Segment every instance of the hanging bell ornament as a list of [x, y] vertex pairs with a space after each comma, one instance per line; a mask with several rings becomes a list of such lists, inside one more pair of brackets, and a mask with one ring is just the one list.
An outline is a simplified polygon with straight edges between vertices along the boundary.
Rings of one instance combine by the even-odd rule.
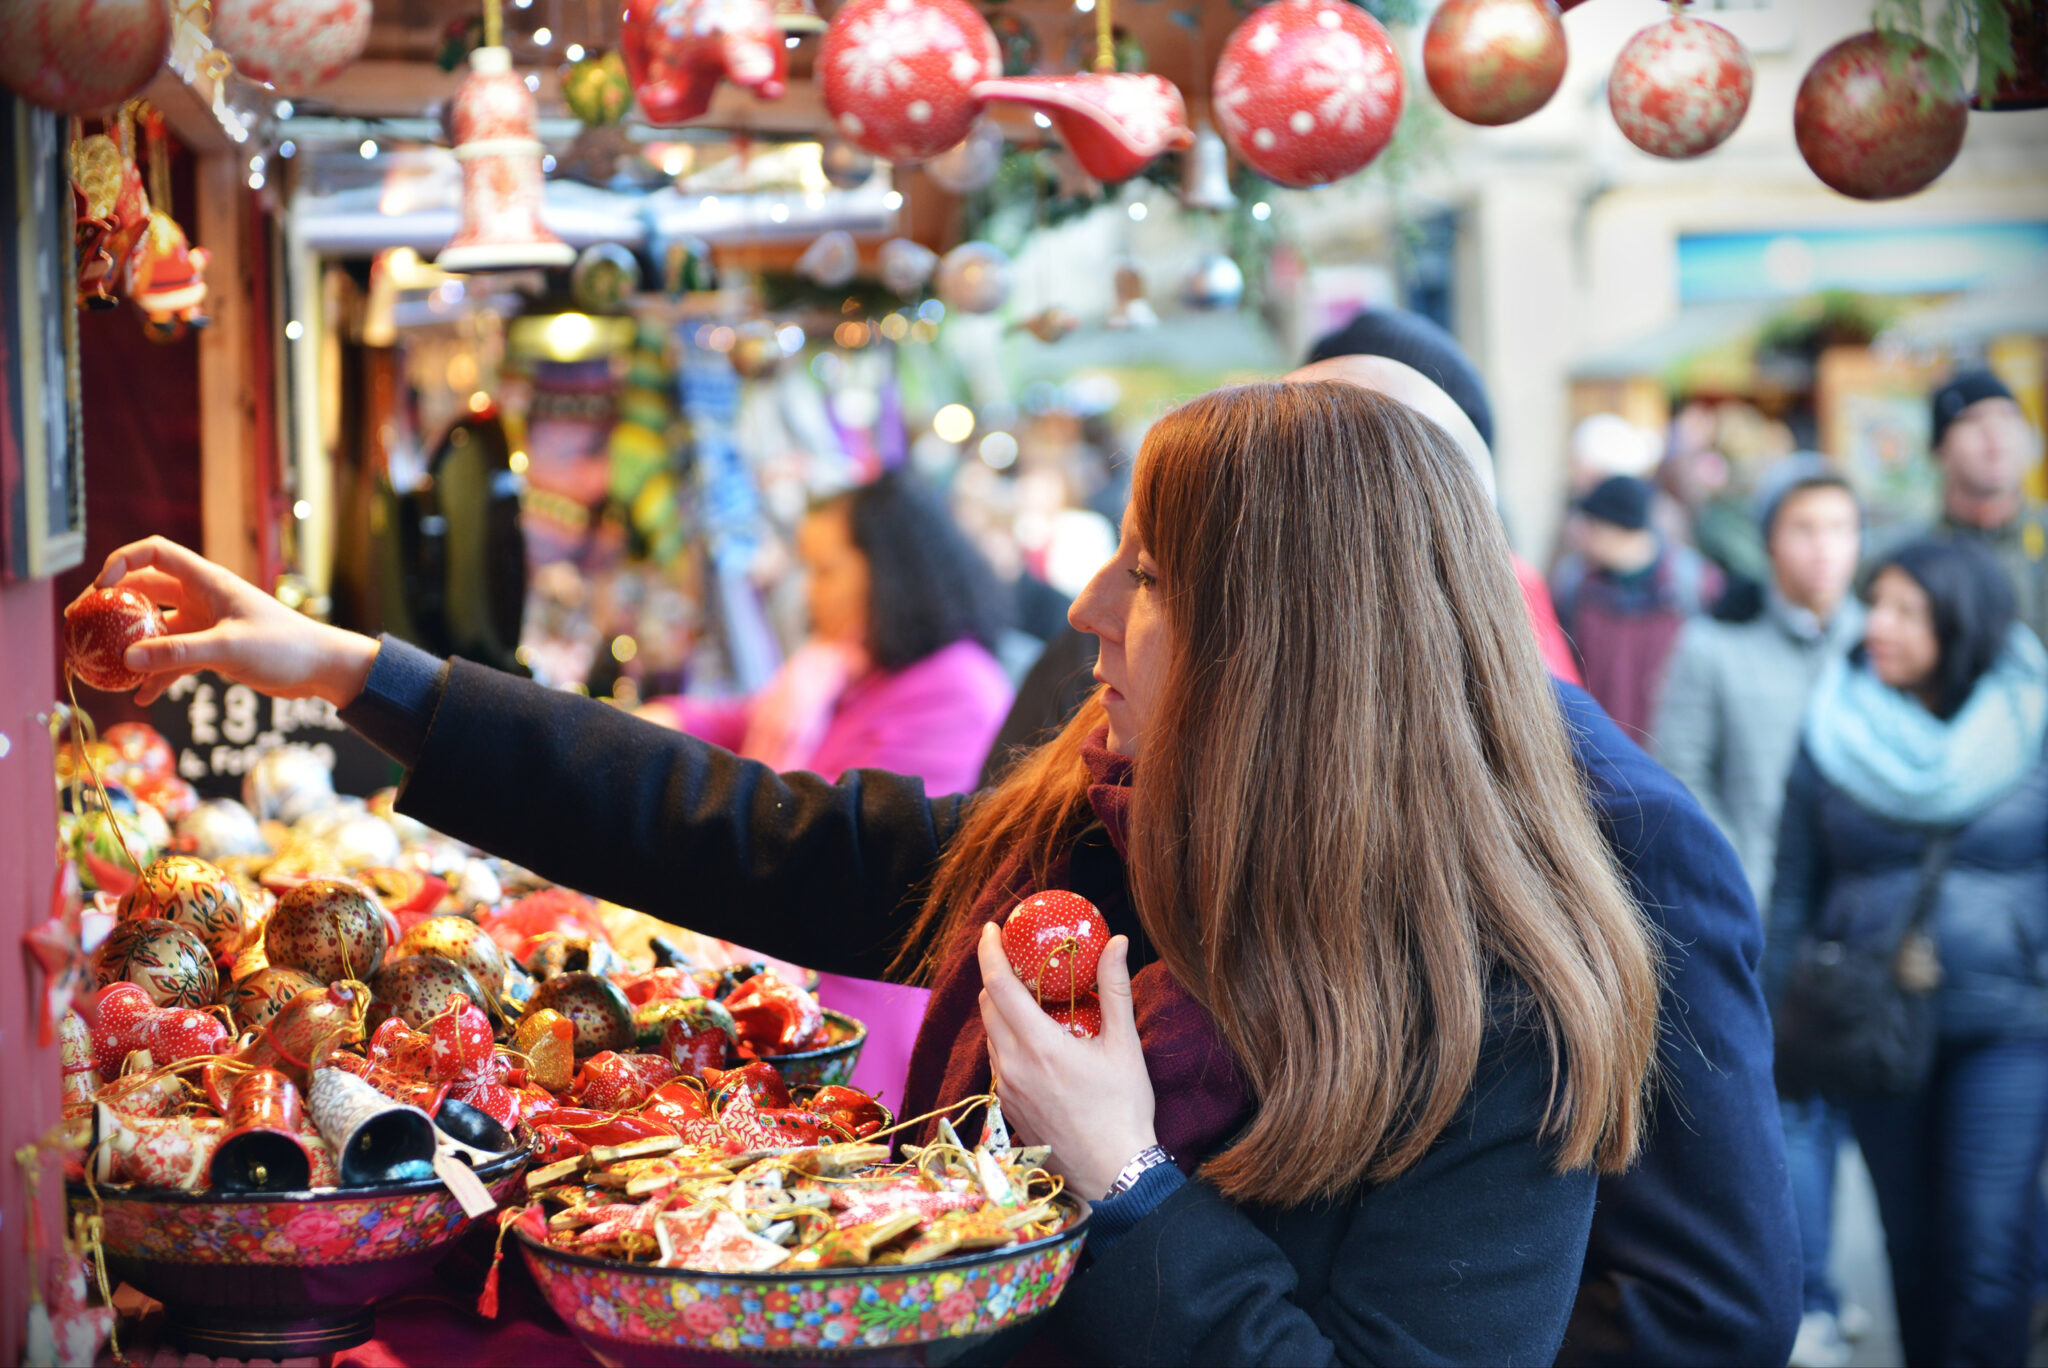
[[372, 16], [372, 0], [212, 0], [209, 39], [232, 58], [240, 75], [272, 84], [281, 92], [297, 94], [335, 78], [360, 56], [369, 38]]
[[768, 0], [629, 0], [622, 22], [621, 46], [639, 106], [650, 124], [677, 124], [703, 115], [709, 108], [717, 85], [722, 79], [753, 92], [758, 99], [779, 99], [786, 90], [786, 48]]
[[971, 92], [975, 83], [998, 75], [1001, 55], [993, 32], [977, 10], [963, 0], [850, 0], [833, 16], [816, 65], [827, 111], [838, 133], [875, 155], [905, 162], [931, 158], [962, 141], [982, 106]]
[[1190, 210], [1227, 211], [1237, 206], [1238, 198], [1230, 187], [1228, 149], [1220, 136], [1205, 119], [1195, 127], [1193, 145], [1184, 158], [1184, 173], [1181, 194], [1182, 205]]
[[0, 4], [0, 82], [31, 103], [63, 114], [82, 115], [103, 112], [142, 92], [169, 57], [172, 34], [171, 12], [164, 0], [7, 0]]
[[950, 252], [941, 260], [937, 269], [936, 295], [948, 308], [968, 313], [990, 313], [1000, 308], [1007, 299], [1011, 288], [1011, 264], [1008, 256], [990, 243], [977, 241], [963, 244]]
[[1638, 148], [1655, 156], [1679, 160], [1699, 156], [1719, 145], [1734, 132], [1748, 109], [1754, 73], [1746, 50], [1730, 31], [1710, 22], [1679, 15], [1637, 31], [1618, 55], [1608, 82], [1609, 107], [1624, 136]]
[[984, 115], [977, 119], [961, 142], [925, 163], [924, 169], [942, 188], [955, 195], [966, 195], [983, 189], [993, 181], [1000, 170], [1005, 146], [1005, 139], [1000, 129], [990, 117]]
[[470, 53], [471, 70], [456, 98], [450, 118], [456, 141], [455, 154], [463, 168], [462, 224], [455, 236], [434, 261], [441, 270], [462, 272], [569, 266], [577, 253], [547, 229], [540, 218], [545, 186], [540, 162], [543, 148], [535, 135], [536, 102], [522, 79], [513, 72], [510, 51], [502, 46], [481, 47]]
[[880, 250], [878, 262], [880, 276], [888, 289], [908, 299], [920, 292], [931, 277], [939, 261], [937, 254], [910, 239], [896, 238], [884, 243]]
[[1364, 10], [1340, 0], [1275, 0], [1246, 17], [1227, 40], [1214, 77], [1215, 114], [1232, 152], [1264, 177], [1294, 188], [1330, 183], [1364, 168], [1386, 147], [1399, 120], [1406, 94], [1402, 68], [1385, 29]]
[[1181, 294], [1183, 302], [1191, 309], [1208, 311], [1234, 309], [1241, 301], [1244, 289], [1243, 273], [1235, 261], [1222, 253], [1206, 253], [1199, 257], [1182, 281]]
[[1569, 58], [1557, 0], [1446, 0], [1432, 16], [1424, 42], [1423, 57], [1427, 82], [1447, 111], [1467, 122], [1488, 127], [1516, 122], [1542, 108], [1560, 87]]
[[1884, 200], [1913, 194], [1940, 176], [1959, 154], [1967, 128], [1968, 107], [1960, 78], [1946, 56], [1919, 40], [1903, 34], [1873, 30], [1851, 37], [1824, 52], [1802, 80], [1793, 109], [1795, 139], [1804, 159], [1820, 180], [1842, 194], [1861, 200]]
[[858, 270], [859, 262], [857, 246], [851, 234], [844, 230], [832, 230], [820, 236], [807, 247], [796, 263], [797, 272], [824, 288], [837, 289], [853, 279]]

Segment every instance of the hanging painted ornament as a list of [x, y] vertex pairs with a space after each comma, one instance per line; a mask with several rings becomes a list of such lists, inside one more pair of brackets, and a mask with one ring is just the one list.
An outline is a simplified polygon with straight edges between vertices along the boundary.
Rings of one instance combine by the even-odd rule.
[[110, 309], [117, 303], [116, 290], [126, 289], [128, 261], [148, 228], [150, 208], [139, 168], [132, 157], [132, 135], [123, 144], [104, 132], [80, 138], [72, 145], [71, 164], [76, 220], [80, 302], [85, 308]]
[[990, 243], [976, 241], [963, 244], [949, 252], [938, 264], [936, 279], [936, 295], [950, 309], [977, 314], [993, 312], [1007, 300], [1011, 287], [1011, 264], [1007, 255]]
[[640, 109], [650, 123], [668, 126], [702, 116], [709, 108], [720, 80], [727, 80], [763, 99], [780, 99], [786, 88], [784, 40], [768, 0], [629, 0], [623, 17], [621, 45]]
[[981, 106], [971, 93], [974, 83], [998, 76], [1001, 57], [994, 34], [980, 14], [964, 0], [850, 0], [833, 16], [817, 63], [827, 112], [840, 134], [875, 155], [901, 161], [921, 161], [938, 155], [965, 137]]
[[147, 676], [129, 668], [124, 657], [130, 645], [170, 634], [159, 607], [138, 590], [117, 585], [110, 588], [88, 588], [65, 608], [63, 629], [66, 669], [84, 684], [108, 692], [129, 692], [139, 687]]
[[610, 314], [622, 311], [640, 284], [639, 266], [631, 251], [616, 243], [600, 243], [587, 248], [577, 260], [570, 276], [570, 290], [572, 298], [578, 307], [592, 313]]
[[1371, 162], [1387, 145], [1399, 120], [1406, 92], [1401, 67], [1385, 29], [1363, 10], [1339, 0], [1274, 0], [1241, 21], [1225, 44], [1214, 82], [1216, 116], [1232, 152], [1266, 178], [1294, 188], [1324, 184], [1349, 176]]
[[1128, 179], [1165, 151], [1185, 149], [1194, 143], [1180, 90], [1160, 75], [1142, 72], [1096, 72], [1061, 76], [1001, 77], [977, 83], [972, 92], [977, 99], [1019, 103], [1046, 115], [1084, 169], [1099, 182], [1114, 183]]
[[571, 64], [562, 81], [561, 89], [564, 100], [572, 115], [587, 127], [609, 126], [621, 120], [633, 102], [633, 87], [622, 55], [615, 50], [588, 55]]
[[984, 115], [977, 119], [961, 142], [925, 163], [924, 169], [942, 188], [955, 195], [966, 195], [983, 189], [993, 181], [1000, 169], [1006, 140], [992, 118]]
[[1422, 48], [1425, 72], [1430, 88], [1448, 111], [1466, 122], [1486, 126], [1506, 125], [1533, 114], [1551, 98], [1562, 81], [1569, 55], [1557, 0], [1445, 0], [1432, 17]]
[[1110, 329], [1117, 330], [1150, 328], [1158, 323], [1157, 314], [1147, 299], [1144, 277], [1136, 262], [1127, 258], [1118, 263], [1113, 276], [1116, 304], [1105, 322]]
[[796, 264], [797, 273], [828, 289], [836, 289], [853, 279], [859, 268], [858, 249], [852, 235], [844, 230], [832, 230], [815, 239], [800, 256]]
[[1228, 151], [1221, 137], [1205, 119], [1195, 127], [1192, 149], [1184, 159], [1184, 172], [1180, 197], [1183, 208], [1220, 212], [1234, 208], [1239, 201], [1230, 185]]
[[769, 378], [779, 367], [784, 355], [775, 327], [765, 319], [755, 319], [741, 324], [735, 330], [735, 340], [728, 357], [734, 369], [743, 378], [756, 380]]
[[274, 85], [280, 91], [296, 94], [332, 80], [360, 56], [368, 40], [372, 16], [372, 0], [213, 0], [209, 35], [214, 45], [230, 54], [240, 75]]
[[937, 254], [920, 244], [906, 238], [896, 238], [884, 243], [879, 252], [878, 267], [883, 282], [892, 292], [907, 298], [918, 294], [932, 275], [939, 262]]
[[171, 12], [166, 0], [8, 0], [0, 6], [0, 82], [33, 104], [65, 114], [82, 115], [103, 112], [142, 92], [169, 57], [172, 32]]
[[1805, 75], [1795, 99], [1793, 115], [1795, 137], [1802, 156], [1819, 179], [1842, 194], [1861, 200], [1884, 200], [1913, 194], [1940, 176], [1959, 154], [1966, 132], [1968, 107], [1958, 73], [1946, 57], [1920, 40], [1900, 33], [1870, 30], [1847, 39], [1825, 51]]
[[1182, 281], [1181, 298], [1188, 307], [1199, 310], [1221, 310], [1235, 308], [1242, 298], [1245, 283], [1241, 268], [1229, 256], [1219, 253], [1206, 253], [1199, 257]]
[[1753, 69], [1743, 45], [1727, 29], [1707, 21], [1679, 15], [1637, 31], [1618, 55], [1608, 81], [1609, 106], [1619, 128], [1632, 144], [1651, 155], [1674, 159], [1693, 158], [1713, 149], [1733, 133], [1747, 111], [1753, 85]]
[[543, 150], [535, 134], [535, 100], [522, 79], [513, 71], [510, 51], [502, 46], [487, 46], [470, 53], [471, 72], [457, 95], [451, 113], [456, 155], [463, 168], [462, 225], [434, 262], [442, 270], [461, 272], [567, 266], [575, 259], [575, 251], [546, 228], [540, 219], [545, 186], [540, 161]]
[[833, 187], [845, 190], [855, 189], [866, 183], [874, 174], [876, 159], [844, 139], [836, 136], [828, 136], [823, 143], [820, 158], [822, 172]]
[[127, 294], [145, 317], [145, 335], [156, 341], [175, 341], [193, 327], [204, 327], [208, 321], [201, 310], [209, 290], [203, 275], [210, 255], [205, 249], [190, 246], [183, 228], [168, 214], [159, 210], [152, 212], [148, 228], [129, 261]]

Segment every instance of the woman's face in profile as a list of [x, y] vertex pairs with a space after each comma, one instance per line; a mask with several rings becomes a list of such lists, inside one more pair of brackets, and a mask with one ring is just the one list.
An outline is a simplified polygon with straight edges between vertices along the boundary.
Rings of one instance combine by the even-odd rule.
[[798, 528], [797, 550], [807, 573], [807, 603], [814, 637], [858, 646], [866, 641], [870, 574], [867, 560], [854, 543], [849, 512], [843, 503], [832, 504], [811, 513]]
[[1932, 607], [1927, 594], [1911, 576], [1895, 566], [1881, 570], [1872, 584], [1864, 645], [1870, 667], [1881, 681], [1892, 688], [1910, 691], [1918, 688], [1930, 678], [1939, 662], [1939, 647], [1934, 628]]
[[1094, 678], [1108, 686], [1104, 694], [1109, 724], [1108, 749], [1136, 758], [1144, 729], [1154, 707], [1168, 663], [1168, 631], [1157, 563], [1138, 541], [1131, 516], [1127, 511], [1117, 552], [1093, 577], [1069, 610], [1069, 622], [1078, 630], [1097, 636], [1101, 644]]

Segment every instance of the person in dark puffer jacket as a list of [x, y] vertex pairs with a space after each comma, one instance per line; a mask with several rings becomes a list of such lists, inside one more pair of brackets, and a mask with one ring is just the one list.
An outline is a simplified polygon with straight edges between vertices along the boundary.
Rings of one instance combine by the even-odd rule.
[[1776, 1006], [1801, 936], [1815, 934], [1876, 945], [1893, 939], [1919, 884], [1925, 843], [1940, 829], [1957, 833], [1928, 927], [1943, 969], [1935, 1005], [1940, 1035], [1933, 1075], [1918, 1093], [1899, 1099], [1849, 1099], [1851, 1121], [1877, 1187], [1907, 1364], [2012, 1364], [2026, 1361], [2035, 1248], [2034, 1189], [2048, 1142], [2048, 653], [2016, 616], [2012, 591], [1993, 559], [1972, 544], [1928, 540], [1901, 547], [1880, 563], [1872, 580], [1864, 645], [1822, 676], [1788, 785], [1778, 846], [1765, 961], [1766, 992]]

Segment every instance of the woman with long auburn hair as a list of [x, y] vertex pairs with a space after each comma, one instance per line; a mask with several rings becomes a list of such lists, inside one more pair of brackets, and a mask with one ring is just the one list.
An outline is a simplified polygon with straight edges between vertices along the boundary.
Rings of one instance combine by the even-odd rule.
[[[901, 1106], [906, 1115], [994, 1088], [1013, 1123], [1095, 1207], [1085, 1266], [1043, 1327], [1066, 1357], [1085, 1362], [1544, 1362], [1556, 1356], [1578, 1284], [1598, 1173], [1626, 1167], [1639, 1142], [1656, 1031], [1657, 957], [1595, 826], [1523, 609], [1499, 524], [1450, 438], [1406, 407], [1340, 382], [1226, 388], [1165, 415], [1144, 442], [1120, 548], [1073, 607], [1075, 625], [1100, 636], [1099, 693], [1069, 726], [981, 796], [930, 801], [915, 782], [860, 770], [836, 783], [773, 771], [571, 696], [303, 621], [219, 569], [161, 540], [116, 551], [100, 580], [127, 580], [172, 606], [174, 637], [130, 648], [152, 694], [182, 671], [207, 667], [273, 692], [321, 695], [409, 767], [401, 810], [566, 883], [829, 970], [873, 974], [892, 964], [934, 988]], [[1007, 966], [995, 925], [1020, 898], [1068, 887], [1095, 901], [1116, 933], [1101, 961], [1102, 1034], [1077, 1040], [1050, 1020]]]

